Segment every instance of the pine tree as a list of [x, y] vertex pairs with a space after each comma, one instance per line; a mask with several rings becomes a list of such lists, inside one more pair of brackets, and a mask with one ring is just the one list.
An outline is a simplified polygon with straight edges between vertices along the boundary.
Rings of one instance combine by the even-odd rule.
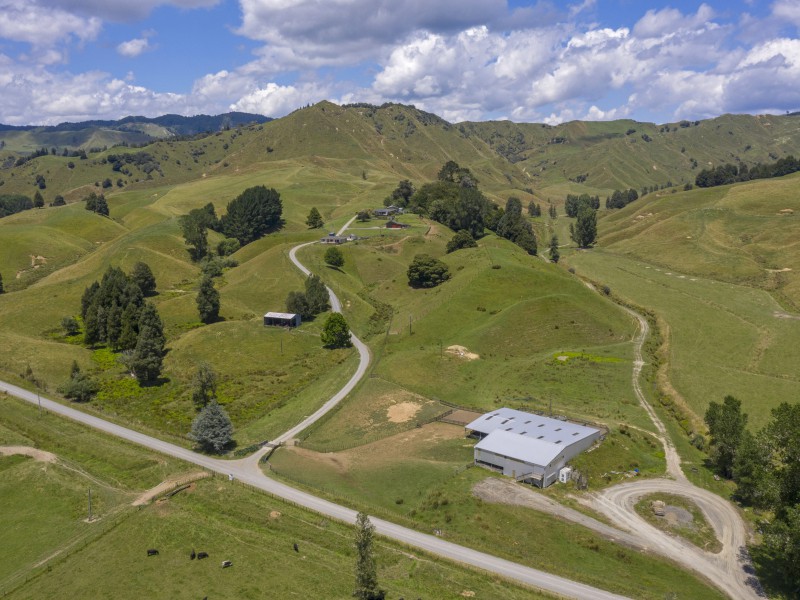
[[152, 303], [148, 302], [143, 305], [139, 315], [138, 328], [140, 333], [145, 327], [151, 330], [150, 335], [156, 340], [160, 347], [162, 354], [166, 339], [163, 332], [163, 323], [155, 307]]
[[120, 350], [119, 342], [122, 328], [122, 309], [115, 300], [108, 312], [106, 320], [106, 336], [108, 344], [115, 350]]
[[219, 292], [215, 289], [212, 278], [205, 276], [201, 280], [198, 294], [196, 299], [200, 320], [204, 323], [208, 324], [217, 320], [219, 316], [220, 304]]
[[572, 240], [581, 248], [587, 248], [591, 246], [596, 242], [597, 230], [596, 211], [588, 206], [582, 206], [577, 215], [576, 223], [570, 225], [570, 231]]
[[143, 295], [150, 295], [156, 290], [156, 281], [151, 269], [146, 263], [139, 261], [134, 266], [130, 277], [139, 287]]
[[558, 238], [555, 234], [551, 237], [550, 244], [550, 258], [553, 263], [558, 263], [560, 258], [560, 254], [558, 246]]
[[39, 190], [37, 190], [34, 195], [33, 204], [35, 208], [40, 208], [44, 206], [44, 200]]
[[161, 373], [163, 356], [163, 344], [159, 343], [159, 339], [158, 332], [148, 326], [146, 326], [140, 329], [136, 345], [131, 356], [130, 366], [135, 376], [140, 384], [155, 381]]
[[307, 218], [306, 223], [309, 228], [320, 228], [324, 225], [324, 221], [320, 213], [316, 207], [312, 207]]
[[359, 512], [357, 516], [355, 538], [356, 559], [355, 576], [356, 582], [353, 596], [361, 600], [383, 600], [386, 592], [378, 588], [377, 571], [373, 547], [374, 527], [365, 513]]
[[227, 412], [218, 404], [216, 400], [212, 399], [200, 412], [194, 420], [189, 437], [196, 442], [201, 449], [207, 452], [221, 453], [233, 442], [233, 427]]
[[117, 343], [118, 349], [123, 350], [132, 350], [136, 345], [138, 334], [139, 308], [135, 305], [131, 303], [126, 306], [122, 313], [120, 334]]

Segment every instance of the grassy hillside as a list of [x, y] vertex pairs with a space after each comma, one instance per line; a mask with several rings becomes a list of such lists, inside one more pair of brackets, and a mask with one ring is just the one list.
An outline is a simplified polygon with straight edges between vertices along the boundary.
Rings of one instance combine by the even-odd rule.
[[[768, 163], [787, 155], [800, 153], [800, 115], [776, 116], [724, 115], [717, 118], [702, 121], [673, 123], [661, 125], [624, 120], [605, 122], [589, 122], [575, 121], [553, 126], [504, 122], [466, 123], [458, 126], [467, 133], [484, 139], [498, 152], [526, 172], [532, 179], [532, 186], [547, 196], [562, 196], [568, 189], [606, 195], [615, 189], [634, 188], [638, 190], [644, 186], [692, 183], [700, 169], [727, 163]], [[571, 188], [561, 187], [573, 181]]]

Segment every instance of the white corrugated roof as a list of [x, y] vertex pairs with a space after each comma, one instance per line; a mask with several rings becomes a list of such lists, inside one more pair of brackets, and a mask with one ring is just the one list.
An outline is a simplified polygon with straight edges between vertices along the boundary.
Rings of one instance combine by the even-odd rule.
[[567, 444], [558, 444], [522, 435], [501, 430], [496, 430], [476, 444], [475, 448], [531, 464], [546, 466], [555, 460], [564, 449]]
[[264, 315], [265, 318], [294, 319], [298, 315], [291, 313], [273, 312], [269, 312]]
[[560, 420], [508, 408], [501, 408], [494, 411], [487, 413], [476, 419], [466, 426], [467, 429], [487, 435], [495, 431], [503, 431], [553, 443], [560, 441], [565, 446], [599, 433], [598, 429]]

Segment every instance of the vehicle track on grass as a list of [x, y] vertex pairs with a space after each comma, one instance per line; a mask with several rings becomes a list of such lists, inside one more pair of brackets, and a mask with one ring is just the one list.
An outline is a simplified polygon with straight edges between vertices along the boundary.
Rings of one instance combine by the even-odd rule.
[[[259, 459], [271, 449], [266, 448], [245, 459], [229, 461], [210, 457], [104, 420], [36, 394], [9, 383], [0, 381], [0, 391], [39, 406], [46, 411], [77, 421], [106, 433], [158, 452], [202, 467], [210, 471], [235, 478], [252, 487], [320, 514], [350, 524], [355, 522], [358, 512], [297, 489], [267, 476], [259, 468]], [[378, 534], [407, 545], [480, 570], [560, 596], [582, 600], [621, 600], [625, 597], [450, 542], [434, 535], [427, 534], [375, 517], [370, 517]], [[329, 411], [349, 393], [366, 373], [370, 362], [369, 349], [351, 332], [351, 340], [360, 354], [359, 368], [347, 384], [317, 411], [277, 438], [273, 442], [288, 441]], [[292, 247], [289, 258], [305, 275], [311, 272], [296, 259], [297, 250], [317, 242], [311, 242]], [[341, 312], [341, 302], [328, 287], [333, 312]], [[354, 217], [339, 232], [340, 236], [352, 222]]]

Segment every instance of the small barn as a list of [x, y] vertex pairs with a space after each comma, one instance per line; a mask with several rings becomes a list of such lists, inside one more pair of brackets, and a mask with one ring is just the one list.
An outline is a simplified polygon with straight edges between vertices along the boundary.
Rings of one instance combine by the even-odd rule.
[[500, 471], [519, 480], [530, 481], [539, 487], [546, 487], [556, 481], [560, 471], [570, 459], [591, 447], [603, 434], [603, 430], [570, 422], [507, 408], [502, 408], [480, 416], [466, 426], [466, 433], [480, 439], [474, 448], [474, 464]]
[[400, 223], [394, 220], [389, 220], [386, 224], [386, 228], [393, 229], [404, 229], [409, 227], [409, 225], [408, 224]]
[[269, 312], [264, 315], [264, 326], [295, 327], [299, 326], [301, 323], [301, 317], [299, 314], [274, 312]]

